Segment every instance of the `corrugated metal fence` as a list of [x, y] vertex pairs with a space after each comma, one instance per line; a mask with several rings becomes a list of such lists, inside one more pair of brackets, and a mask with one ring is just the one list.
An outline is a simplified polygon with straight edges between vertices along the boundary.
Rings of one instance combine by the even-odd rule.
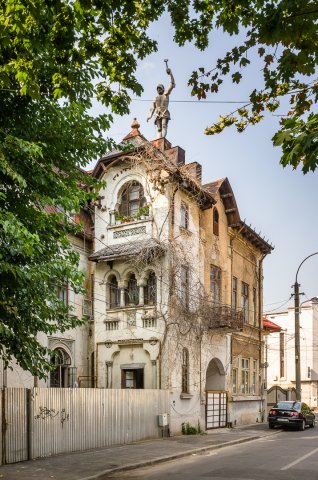
[[114, 445], [127, 443], [149, 438], [157, 438], [162, 435], [162, 431], [158, 426], [158, 415], [164, 413], [170, 413], [169, 400], [169, 391], [163, 390], [142, 390], [84, 389], [35, 388], [31, 390], [15, 388], [7, 388], [2, 390], [0, 409], [1, 408], [2, 434], [1, 439], [2, 463], [12, 463], [29, 459]]

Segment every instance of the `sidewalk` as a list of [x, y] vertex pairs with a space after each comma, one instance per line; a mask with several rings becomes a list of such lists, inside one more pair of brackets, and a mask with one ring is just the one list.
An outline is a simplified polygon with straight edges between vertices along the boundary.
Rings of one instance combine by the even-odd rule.
[[278, 434], [280, 430], [269, 430], [267, 423], [264, 423], [230, 429], [224, 428], [209, 431], [208, 435], [179, 436], [161, 439], [149, 440], [127, 445], [104, 448], [100, 449], [61, 455], [30, 461], [7, 465], [0, 467], [0, 478], [7, 480], [28, 479], [47, 480], [51, 479], [62, 480], [102, 480], [111, 472], [136, 468], [143, 466], [166, 461], [202, 452], [257, 439], [265, 436]]

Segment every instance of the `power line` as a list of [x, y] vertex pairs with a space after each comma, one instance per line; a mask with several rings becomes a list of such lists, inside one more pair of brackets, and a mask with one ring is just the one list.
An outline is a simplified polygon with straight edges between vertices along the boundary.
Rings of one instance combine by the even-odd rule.
[[[238, 101], [226, 100], [222, 101], [202, 100], [171, 100], [170, 98], [169, 103], [188, 103], [209, 104], [245, 104], [249, 101]], [[144, 99], [133, 98], [130, 100], [134, 101], [141, 102], [153, 102], [153, 99]]]

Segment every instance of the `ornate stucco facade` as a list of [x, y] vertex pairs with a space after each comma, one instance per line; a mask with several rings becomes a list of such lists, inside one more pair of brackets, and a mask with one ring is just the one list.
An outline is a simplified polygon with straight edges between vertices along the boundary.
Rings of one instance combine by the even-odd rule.
[[[260, 421], [265, 407], [263, 383], [262, 303], [263, 259], [273, 248], [241, 220], [231, 186], [227, 178], [203, 185], [201, 164], [195, 163], [186, 164], [184, 149], [172, 146], [165, 137], [149, 142], [140, 133], [138, 123], [134, 120], [131, 131], [124, 139], [125, 150], [112, 151], [99, 160], [90, 175], [103, 182], [97, 201], [86, 208], [82, 216], [86, 226], [81, 237], [72, 239], [73, 246], [80, 254], [80, 267], [87, 276], [87, 297], [79, 297], [68, 291], [68, 300], [74, 307], [75, 315], [87, 315], [87, 323], [83, 327], [54, 338], [43, 338], [43, 343], [61, 352], [63, 369], [58, 366], [59, 377], [53, 376], [38, 386], [52, 386], [57, 378], [62, 386], [109, 388], [169, 389], [171, 398], [170, 432], [180, 433], [183, 423], [207, 428]], [[31, 387], [35, 380], [29, 377], [21, 383]]]
[[[116, 151], [108, 154], [98, 162], [92, 174], [107, 185], [100, 193], [101, 202], [95, 209], [95, 245], [90, 260], [95, 263], [94, 312], [93, 342], [95, 346], [94, 361], [97, 386], [104, 388], [165, 388], [171, 391], [171, 433], [180, 431], [182, 422], [213, 427], [220, 418], [213, 419], [209, 397], [206, 392], [227, 392], [227, 423], [239, 424], [260, 421], [264, 407], [263, 386], [261, 322], [262, 300], [262, 261], [273, 248], [241, 220], [230, 184], [227, 178], [202, 186], [201, 167], [198, 163], [185, 164], [185, 150], [173, 146], [164, 138], [149, 142], [140, 134], [138, 123], [134, 122], [130, 133], [124, 139], [131, 147], [124, 152]], [[150, 299], [149, 292], [155, 283], [155, 293]]]

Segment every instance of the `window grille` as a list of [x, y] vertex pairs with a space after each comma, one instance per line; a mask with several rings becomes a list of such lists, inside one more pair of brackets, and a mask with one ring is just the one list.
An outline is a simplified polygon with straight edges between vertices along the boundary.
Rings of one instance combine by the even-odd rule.
[[182, 393], [189, 393], [189, 354], [188, 349], [184, 348], [183, 347], [182, 354]]

